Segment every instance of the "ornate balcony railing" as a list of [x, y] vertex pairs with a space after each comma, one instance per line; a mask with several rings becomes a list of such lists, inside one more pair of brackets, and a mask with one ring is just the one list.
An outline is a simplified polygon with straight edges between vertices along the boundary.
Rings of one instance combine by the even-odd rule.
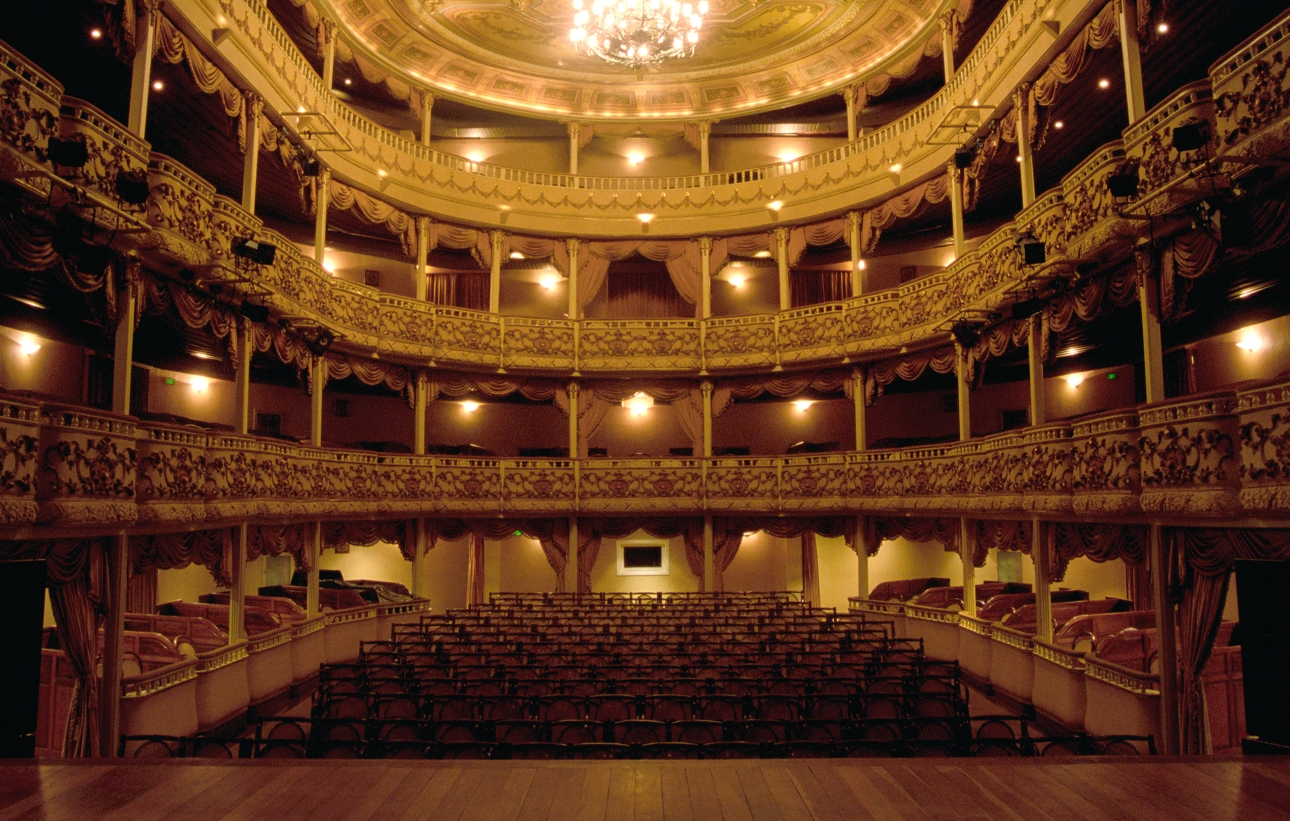
[[729, 515], [750, 512], [787, 515], [919, 515], [998, 519], [1098, 515], [1141, 519], [1150, 515], [1183, 516], [1198, 522], [1290, 519], [1290, 381], [1283, 380], [1087, 417], [1079, 421], [1006, 432], [966, 442], [911, 449], [787, 456], [697, 458], [565, 459], [441, 457], [316, 448], [267, 439], [150, 423], [99, 411], [0, 396], [0, 442], [7, 446], [0, 486], [0, 526], [42, 530], [189, 527], [263, 517], [276, 519], [549, 516], [582, 514]]

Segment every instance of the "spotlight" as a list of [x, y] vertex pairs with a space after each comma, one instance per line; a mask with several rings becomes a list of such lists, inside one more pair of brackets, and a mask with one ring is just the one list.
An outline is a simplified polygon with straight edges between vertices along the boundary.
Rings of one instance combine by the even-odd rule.
[[88, 163], [88, 148], [84, 138], [78, 139], [74, 138], [68, 139], [50, 138], [48, 142], [47, 154], [51, 163], [56, 166], [71, 168], [81, 168]]
[[205, 392], [210, 387], [210, 379], [203, 377], [192, 377], [190, 381], [191, 386], [194, 392], [199, 393]]
[[1110, 83], [1109, 79], [1104, 78], [1099, 80], [1098, 87], [1102, 89], [1107, 89], [1110, 87]]
[[779, 200], [775, 200], [767, 204], [767, 208], [772, 211], [777, 212], [783, 207], [783, 202]]
[[102, 35], [102, 30], [98, 28], [92, 28], [89, 33], [90, 38], [96, 40], [101, 39]]
[[1011, 304], [1011, 312], [1013, 320], [1018, 320], [1027, 319], [1039, 313], [1043, 310], [1043, 301], [1035, 296], [1029, 299]]
[[1109, 191], [1115, 199], [1130, 199], [1138, 196], [1139, 182], [1138, 167], [1134, 166], [1124, 166], [1108, 176], [1106, 181]]
[[973, 347], [979, 339], [979, 332], [973, 327], [964, 321], [960, 321], [952, 324], [950, 332], [955, 341], [964, 349], [968, 349]]
[[251, 238], [244, 238], [233, 241], [232, 250], [235, 255], [239, 257], [261, 265], [273, 265], [276, 254], [276, 246]]
[[319, 328], [312, 340], [306, 337], [305, 341], [312, 353], [317, 356], [323, 356], [330, 348], [335, 340], [335, 336], [329, 329], [323, 328]]
[[118, 197], [126, 204], [137, 206], [141, 206], [147, 203], [150, 193], [146, 172], [139, 169], [139, 171], [123, 172], [118, 173], [114, 186]]
[[1161, 22], [1156, 26], [1157, 33], [1162, 34], [1168, 33], [1169, 29], [1169, 25], [1165, 22]]
[[974, 149], [968, 146], [963, 146], [956, 150], [954, 156], [955, 167], [960, 170], [965, 170], [971, 168], [976, 158], [976, 153]]
[[269, 318], [269, 310], [266, 306], [244, 301], [240, 308], [240, 313], [248, 320], [255, 323], [266, 323]]
[[309, 156], [305, 156], [300, 158], [299, 162], [302, 174], [308, 178], [318, 177], [320, 173], [320, 161], [315, 157]]
[[1046, 245], [1041, 241], [1037, 240], [1029, 234], [1024, 234], [1017, 237], [1016, 244], [1022, 256], [1024, 265], [1030, 266], [1043, 264], [1046, 260]]
[[1181, 152], [1193, 151], [1204, 147], [1208, 144], [1210, 137], [1208, 125], [1205, 121], [1195, 121], [1174, 128], [1172, 132], [1172, 144], [1175, 149]]
[[1251, 215], [1248, 208], [1242, 203], [1224, 203], [1217, 210], [1217, 221], [1220, 236], [1224, 247], [1229, 249], [1252, 246], [1256, 242]]
[[164, 84], [161, 80], [157, 80], [152, 83], [152, 89], [156, 91], [162, 91], [164, 88]]

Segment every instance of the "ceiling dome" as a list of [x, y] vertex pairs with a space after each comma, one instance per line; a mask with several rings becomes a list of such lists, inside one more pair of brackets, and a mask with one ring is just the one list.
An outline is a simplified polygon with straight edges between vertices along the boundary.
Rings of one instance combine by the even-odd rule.
[[886, 65], [918, 59], [929, 36], [937, 34], [936, 19], [944, 0], [712, 0], [695, 55], [640, 71], [616, 67], [578, 52], [568, 36], [574, 14], [571, 0], [323, 0], [353, 42], [375, 60], [417, 84], [454, 97], [502, 109], [585, 118], [678, 118], [726, 115], [764, 109], [821, 94]]

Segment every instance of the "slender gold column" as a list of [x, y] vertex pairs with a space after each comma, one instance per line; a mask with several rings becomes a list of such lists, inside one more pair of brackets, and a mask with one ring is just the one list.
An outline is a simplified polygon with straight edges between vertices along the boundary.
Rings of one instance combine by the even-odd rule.
[[490, 274], [489, 309], [491, 313], [496, 314], [500, 313], [500, 295], [502, 256], [504, 233], [500, 230], [492, 230], [490, 234], [491, 255]]
[[128, 130], [138, 138], [145, 139], [148, 112], [152, 81], [151, 74], [152, 61], [155, 47], [156, 16], [159, 12], [160, 0], [143, 0], [137, 8], [136, 49], [133, 59], [128, 116]]
[[1042, 316], [1037, 314], [1030, 319], [1028, 342], [1030, 404], [1030, 424], [1035, 426], [1046, 424], [1046, 404], [1042, 342]]
[[1136, 3], [1117, 0], [1119, 38], [1121, 47], [1129, 125], [1134, 124], [1145, 116], [1146, 110], [1139, 41], [1137, 36], [1138, 18]]
[[336, 24], [328, 18], [321, 18], [320, 23], [320, 28], [323, 34], [322, 48], [323, 54], [322, 83], [329, 92], [333, 90], [336, 58], [336, 45], [337, 31]]
[[421, 89], [421, 119], [420, 144], [429, 147], [431, 140], [432, 113], [435, 100], [434, 96], [429, 90]]
[[777, 227], [774, 232], [778, 268], [779, 302], [781, 311], [791, 309], [791, 297], [788, 252], [789, 229], [785, 227]]
[[103, 540], [107, 572], [107, 596], [103, 629], [104, 636], [101, 663], [101, 676], [99, 696], [99, 747], [101, 757], [117, 757], [120, 732], [120, 713], [126, 601], [128, 586], [129, 560], [129, 536], [117, 535]]
[[321, 167], [316, 181], [315, 216], [314, 249], [314, 260], [321, 268], [324, 264], [327, 230], [327, 211], [329, 203], [329, 193], [330, 171], [327, 167]]
[[261, 138], [260, 123], [264, 100], [257, 93], [243, 91], [246, 110], [246, 123], [245, 148], [241, 205], [249, 213], [254, 214], [257, 193], [258, 177], [258, 161]]
[[847, 214], [847, 223], [851, 260], [851, 297], [858, 297], [864, 295], [864, 268], [861, 232], [863, 216], [860, 212], [853, 211]]

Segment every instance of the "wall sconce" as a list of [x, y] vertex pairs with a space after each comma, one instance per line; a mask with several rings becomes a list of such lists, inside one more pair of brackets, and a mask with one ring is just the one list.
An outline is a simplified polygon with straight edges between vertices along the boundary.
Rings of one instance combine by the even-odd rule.
[[639, 152], [632, 152], [627, 155], [628, 162], [633, 166], [637, 166], [642, 163], [645, 158], [644, 154]]
[[725, 278], [729, 284], [736, 288], [742, 288], [746, 283], [746, 277], [741, 274], [731, 274]]
[[1256, 352], [1267, 347], [1267, 340], [1253, 329], [1244, 329], [1238, 342], [1236, 343], [1237, 347], [1247, 352]]
[[20, 352], [29, 357], [41, 349], [41, 345], [31, 339], [23, 339], [18, 342]]
[[191, 377], [190, 383], [192, 388], [195, 393], [204, 393], [210, 387], [210, 381], [207, 377]]
[[1062, 377], [1067, 383], [1069, 388], [1073, 390], [1078, 388], [1085, 380], [1085, 374], [1070, 374]]
[[793, 405], [799, 413], [804, 413], [814, 404], [813, 400], [804, 400], [794, 400], [792, 403]]
[[781, 210], [783, 206], [783, 202], [780, 200], [774, 200], [767, 204], [767, 208], [773, 212], [777, 212]]
[[650, 213], [638, 213], [635, 217], [643, 224], [647, 225], [654, 219], [654, 215]]
[[637, 392], [637, 393], [621, 401], [621, 405], [630, 410], [632, 416], [644, 416], [648, 409], [654, 405], [654, 401], [653, 397], [643, 392]]
[[539, 279], [539, 283], [545, 290], [553, 290], [562, 279], [562, 278], [558, 273], [551, 272], [542, 275]]
[[461, 403], [462, 410], [466, 413], [473, 413], [481, 407], [480, 403], [472, 400], [466, 400]]

